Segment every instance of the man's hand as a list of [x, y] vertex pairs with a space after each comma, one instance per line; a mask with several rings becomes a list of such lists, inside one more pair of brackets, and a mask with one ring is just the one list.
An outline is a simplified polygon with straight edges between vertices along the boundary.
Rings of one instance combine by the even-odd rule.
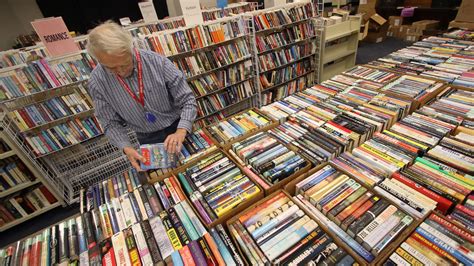
[[140, 154], [138, 151], [131, 147], [126, 147], [122, 149], [124, 150], [123, 151], [126, 155], [131, 163], [132, 166], [138, 171], [143, 171], [140, 166], [140, 162], [146, 163], [146, 159], [142, 156]]
[[179, 128], [178, 128], [175, 133], [170, 135], [165, 139], [164, 144], [165, 147], [168, 152], [177, 154], [181, 151], [182, 145], [183, 142], [186, 136], [187, 132], [185, 129]]

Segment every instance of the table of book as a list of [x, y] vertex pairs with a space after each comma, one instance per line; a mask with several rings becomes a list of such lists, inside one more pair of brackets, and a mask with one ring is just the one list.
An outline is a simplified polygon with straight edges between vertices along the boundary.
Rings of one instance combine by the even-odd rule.
[[[155, 264], [192, 265], [262, 265], [266, 264], [377, 265], [420, 265], [473, 264], [474, 171], [472, 118], [474, 114], [474, 90], [421, 75], [367, 66], [357, 66], [339, 75], [259, 109], [249, 109], [209, 126], [187, 139], [182, 164], [174, 169], [150, 172], [148, 182], [142, 183], [134, 170], [82, 190], [80, 214], [1, 250], [0, 257], [8, 266], [16, 263], [41, 265], [62, 264], [150, 265]], [[457, 46], [460, 53], [464, 53], [473, 43], [451, 39], [427, 38], [422, 44]]]

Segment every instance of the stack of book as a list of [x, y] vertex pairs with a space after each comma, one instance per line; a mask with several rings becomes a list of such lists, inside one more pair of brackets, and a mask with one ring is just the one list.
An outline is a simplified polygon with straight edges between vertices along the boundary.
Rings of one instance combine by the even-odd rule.
[[216, 124], [211, 125], [206, 128], [210, 135], [215, 141], [217, 143], [223, 145], [232, 141], [239, 137], [246, 135], [261, 128], [272, 125], [273, 121], [265, 115], [258, 112], [255, 110], [251, 109], [246, 111], [228, 118], [228, 119], [221, 121]]
[[421, 223], [411, 235], [392, 253], [384, 265], [411, 265], [415, 264], [424, 265], [472, 265], [474, 261], [473, 255], [474, 251], [473, 245], [474, 239], [472, 232], [454, 223], [450, 219], [434, 213], [432, 213], [426, 220]]
[[270, 264], [285, 265], [304, 265], [311, 264], [332, 265], [338, 263], [342, 265], [351, 265], [356, 261], [342, 248], [319, 226], [317, 222], [295, 203], [292, 198], [288, 196], [283, 192], [277, 192], [259, 202], [259, 204], [245, 211], [228, 222], [229, 231], [238, 244], [250, 265]]
[[303, 204], [310, 212], [316, 216], [317, 221], [323, 224], [356, 253], [366, 261], [370, 263], [393, 241], [399, 237], [414, 221], [413, 217], [407, 214], [400, 208], [363, 186], [356, 180], [337, 170], [329, 165], [327, 165], [297, 183], [295, 189], [297, 195], [295, 198]]
[[0, 82], [2, 90], [0, 90], [0, 100], [11, 99], [62, 86], [88, 79], [90, 73], [97, 63], [86, 53], [81, 53], [81, 55], [69, 61], [56, 63], [51, 63], [44, 59], [32, 62], [25, 66], [8, 72], [7, 75], [0, 76]]
[[381, 91], [387, 93], [392, 94], [399, 95], [406, 98], [420, 101], [431, 94], [437, 91], [445, 85], [443, 83], [432, 80], [411, 76], [404, 75], [387, 85], [382, 88]]
[[219, 151], [199, 160], [195, 165], [185, 168], [177, 175], [185, 193], [203, 221], [208, 225], [221, 220], [233, 213], [233, 209], [246, 205], [262, 194], [261, 189], [249, 177], [251, 172], [247, 169], [241, 169], [228, 157], [220, 151]]
[[474, 205], [473, 207], [474, 196], [470, 194], [467, 198], [467, 199], [463, 205], [456, 205], [455, 209], [453, 211], [448, 217], [449, 218], [456, 221], [467, 229], [471, 231], [473, 231], [474, 227], [474, 225], [472, 221], [474, 220]]
[[286, 146], [279, 142], [277, 139], [266, 133], [260, 132], [250, 137], [237, 142], [233, 143], [229, 152], [241, 165], [247, 168], [253, 173], [250, 177], [266, 190], [278, 183], [282, 183], [285, 179], [291, 179], [291, 176], [295, 176], [309, 166], [309, 162], [307, 161], [297, 153], [291, 150]]
[[44, 185], [39, 185], [41, 186], [34, 187], [15, 194], [2, 199], [0, 203], [0, 226], [3, 226], [7, 224], [15, 221], [19, 219], [25, 218], [32, 214], [33, 214], [51, 206], [57, 202], [57, 200]]
[[103, 130], [95, 116], [82, 118], [76, 118], [67, 122], [59, 124], [35, 134], [25, 136], [25, 140], [36, 156], [42, 156], [61, 150], [65, 148], [85, 141], [103, 134]]
[[91, 99], [83, 85], [79, 84], [76, 91], [70, 94], [58, 97], [56, 97], [20, 108], [8, 113], [9, 116], [19, 129], [21, 131], [25, 131], [51, 122], [63, 118], [86, 112], [93, 109], [93, 104]]

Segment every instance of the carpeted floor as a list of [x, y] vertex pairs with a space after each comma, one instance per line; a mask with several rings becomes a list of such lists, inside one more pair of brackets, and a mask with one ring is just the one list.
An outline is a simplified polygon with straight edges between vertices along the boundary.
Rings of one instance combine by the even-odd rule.
[[[59, 222], [79, 212], [79, 207], [77, 204], [65, 208], [60, 207], [53, 210], [6, 231], [1, 233], [0, 242], [0, 248], [23, 238], [41, 230], [51, 225]], [[380, 43], [375, 44], [362, 42], [359, 44], [359, 48], [357, 54], [356, 64], [364, 64], [376, 59], [384, 56], [392, 52], [400, 49], [410, 44], [401, 40], [393, 38], [388, 38]]]
[[392, 37], [388, 37], [382, 42], [378, 43], [374, 43], [360, 42], [357, 53], [356, 64], [365, 64], [369, 62], [403, 48], [411, 44], [410, 42], [406, 42], [400, 39], [397, 39]]

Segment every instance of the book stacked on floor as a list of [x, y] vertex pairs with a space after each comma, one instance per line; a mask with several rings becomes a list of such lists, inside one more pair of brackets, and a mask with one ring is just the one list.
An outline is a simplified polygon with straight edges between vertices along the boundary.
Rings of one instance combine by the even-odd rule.
[[304, 158], [296, 152], [291, 150], [286, 146], [270, 135], [264, 132], [260, 132], [252, 136], [232, 144], [229, 153], [244, 167], [245, 167], [254, 174], [249, 176], [267, 191], [271, 188], [274, 190], [277, 184], [283, 184], [290, 180], [291, 176], [295, 176], [309, 168], [310, 163]]
[[35, 178], [22, 161], [14, 157], [3, 159], [0, 163], [0, 194], [3, 192], [22, 184], [30, 182], [35, 180]]
[[85, 141], [103, 134], [103, 130], [95, 116], [78, 119], [79, 118], [57, 125], [45, 130], [43, 130], [39, 133], [25, 136], [25, 140], [36, 156], [43, 156], [63, 149], [68, 147]]
[[326, 165], [320, 169], [297, 183], [295, 187], [296, 199], [302, 203], [316, 218], [319, 223], [324, 225], [331, 231], [344, 243], [368, 263], [373, 262], [376, 256], [383, 252], [385, 248], [399, 237], [408, 227], [414, 223], [414, 218], [395, 205], [365, 187], [356, 180], [330, 166]]
[[336, 264], [345, 265], [351, 265], [356, 262], [350, 255], [309, 216], [291, 198], [282, 192], [277, 192], [259, 202], [259, 204], [248, 209], [228, 222], [228, 226], [230, 233], [237, 243], [250, 265], [274, 264], [279, 265], [332, 265]]
[[16, 221], [17, 219], [21, 219], [29, 216], [44, 209], [49, 207], [58, 201], [44, 185], [39, 186], [30, 188], [19, 193], [17, 193], [1, 199], [0, 204], [0, 227]]
[[134, 39], [135, 46], [142, 49], [151, 50], [165, 56], [171, 56], [199, 49], [243, 36], [247, 34], [244, 22], [240, 17], [237, 18], [225, 19], [202, 25], [176, 29], [167, 31], [161, 31], [155, 34], [147, 35]]
[[265, 115], [253, 109], [248, 110], [230, 117], [225, 120], [221, 121], [216, 124], [211, 125], [206, 128], [210, 135], [215, 141], [215, 143], [220, 143], [220, 145], [224, 145], [236, 139], [252, 132], [268, 126], [271, 126], [274, 122], [269, 118]]
[[92, 100], [82, 84], [79, 84], [78, 89], [72, 93], [60, 97], [56, 97], [11, 111], [8, 115], [16, 125], [20, 131], [25, 131], [51, 122], [62, 118], [82, 113], [93, 109], [93, 105]]
[[416, 229], [390, 256], [384, 265], [472, 265], [474, 262], [474, 245], [473, 247], [474, 239], [472, 232], [452, 222], [451, 218], [446, 218], [433, 212], [424, 222], [419, 225]]
[[197, 161], [195, 165], [188, 167], [177, 174], [180, 183], [185, 193], [203, 221], [207, 225], [213, 224], [227, 217], [234, 212], [234, 209], [246, 206], [263, 194], [260, 188], [249, 177], [253, 173], [244, 167], [242, 171], [228, 156], [221, 152], [221, 150], [208, 156], [204, 159]]
[[87, 53], [82, 53], [78, 57], [74, 57], [70, 61], [54, 63], [48, 61], [44, 59], [32, 62], [25, 66], [8, 72], [9, 73], [0, 77], [0, 82], [1, 86], [0, 95], [1, 100], [11, 99], [47, 90], [66, 85], [83, 80], [88, 79], [90, 73], [95, 66], [95, 62]]

